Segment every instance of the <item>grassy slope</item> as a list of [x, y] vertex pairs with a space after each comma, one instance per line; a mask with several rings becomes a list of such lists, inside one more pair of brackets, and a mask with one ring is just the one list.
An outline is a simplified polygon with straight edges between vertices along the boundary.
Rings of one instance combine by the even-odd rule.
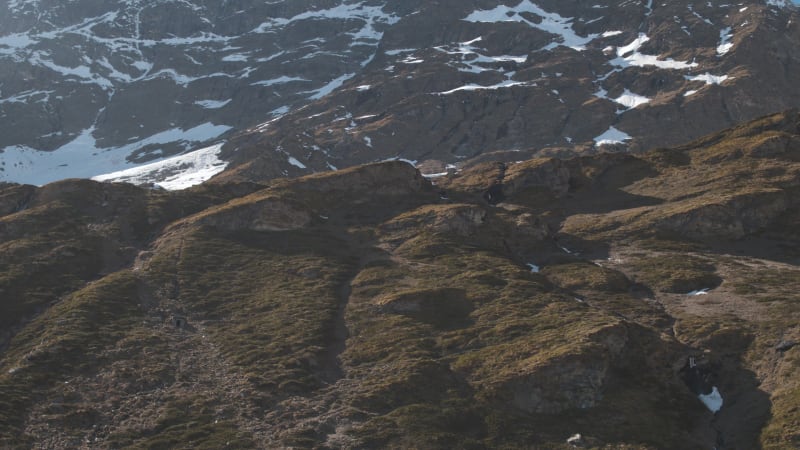
[[[567, 437], [581, 432], [590, 446], [613, 448], [704, 448], [715, 441], [712, 425], [743, 447], [791, 448], [798, 440], [798, 349], [775, 353], [776, 340], [798, 338], [796, 223], [790, 205], [797, 205], [798, 169], [796, 117], [790, 115], [767, 118], [676, 150], [651, 152], [640, 157], [605, 155], [561, 162], [539, 159], [508, 169], [508, 199], [499, 207], [486, 207], [480, 192], [501, 173], [494, 164], [479, 165], [438, 183], [453, 201], [444, 201], [407, 165], [392, 163], [273, 183], [271, 188], [244, 185], [207, 187], [173, 195], [85, 182], [36, 191], [28, 209], [0, 217], [4, 327], [10, 331], [0, 362], [0, 433], [3, 445], [67, 447], [95, 441], [99, 447], [132, 448], [316, 447], [321, 448], [563, 448]], [[768, 410], [755, 429], [736, 434], [737, 422], [726, 413], [713, 418], [679, 380], [677, 370], [689, 354], [703, 355], [719, 372], [717, 381], [731, 411], [755, 395]], [[708, 297], [686, 298], [686, 291], [716, 287]], [[721, 217], [739, 220], [738, 228], [714, 228]], [[736, 243], [722, 238], [730, 229], [748, 236]], [[757, 238], [776, 245], [766, 259]], [[759, 200], [781, 197], [765, 211]], [[541, 265], [541, 273], [532, 273], [526, 263]], [[270, 214], [262, 214], [256, 205], [269, 205]], [[174, 318], [189, 322], [176, 328]]]

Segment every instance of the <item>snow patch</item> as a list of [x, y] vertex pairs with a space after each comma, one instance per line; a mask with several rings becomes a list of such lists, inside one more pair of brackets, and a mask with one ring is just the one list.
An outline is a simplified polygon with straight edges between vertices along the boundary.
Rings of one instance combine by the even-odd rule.
[[617, 48], [617, 57], [610, 62], [611, 65], [616, 66], [619, 70], [631, 66], [641, 67], [650, 66], [666, 69], [685, 69], [699, 66], [694, 62], [677, 61], [671, 58], [665, 59], [661, 59], [657, 56], [644, 54], [639, 51], [643, 44], [651, 39], [644, 33], [639, 33], [638, 37], [627, 45]]
[[685, 295], [689, 296], [694, 296], [707, 295], [710, 290], [710, 288], [703, 288], [705, 289], [695, 290], [690, 292]]
[[528, 263], [525, 265], [530, 268], [532, 273], [538, 273], [540, 272], [540, 268], [539, 266], [532, 263]]
[[210, 100], [203, 100], [195, 101], [194, 104], [202, 107], [206, 109], [218, 109], [223, 107], [230, 103], [231, 99], [222, 101]]
[[522, 55], [518, 56], [512, 55], [485, 55], [486, 51], [471, 44], [473, 44], [482, 40], [482, 36], [469, 41], [460, 43], [456, 46], [443, 46], [433, 47], [438, 51], [443, 52], [449, 55], [454, 55], [459, 57], [459, 63], [449, 65], [457, 67], [460, 72], [479, 73], [495, 69], [492, 66], [502, 62], [512, 62], [520, 64], [527, 60], [527, 55]]
[[[597, 37], [597, 34], [591, 34], [585, 37], [578, 35], [571, 26], [575, 18], [569, 17], [563, 17], [556, 13], [547, 12], [529, 0], [524, 0], [514, 7], [500, 5], [490, 10], [476, 10], [462, 20], [470, 22], [498, 23], [503, 22], [520, 22], [554, 35], [560, 38], [544, 47], [543, 50], [551, 50], [560, 46], [568, 47], [578, 51], [584, 51], [586, 45]], [[529, 20], [524, 16], [525, 13], [534, 14], [542, 18], [541, 23], [536, 23]]]
[[300, 161], [293, 157], [289, 156], [288, 158], [288, 162], [292, 165], [301, 169], [307, 169], [307, 167], [302, 163]]
[[701, 393], [698, 397], [711, 412], [715, 413], [719, 411], [723, 405], [723, 399], [716, 386], [714, 386], [712, 392], [706, 395]]
[[528, 85], [524, 82], [520, 82], [509, 80], [505, 80], [501, 82], [493, 85], [486, 86], [475, 84], [470, 84], [459, 87], [448, 91], [440, 92], [439, 95], [449, 95], [461, 91], [491, 90], [505, 88], [522, 85]]
[[629, 109], [632, 109], [644, 104], [649, 103], [651, 99], [633, 93], [627, 89], [625, 89], [623, 94], [611, 100]]
[[415, 160], [411, 160], [399, 157], [400, 156], [397, 156], [393, 157], [378, 161], [381, 162], [399, 161], [404, 162], [416, 168], [416, 164], [419, 162]]
[[321, 88], [314, 91], [311, 91], [315, 93], [308, 98], [312, 100], [317, 100], [322, 98], [329, 94], [340, 87], [348, 80], [352, 78], [357, 74], [354, 73], [349, 73], [341, 76], [329, 82]]
[[40, 185], [67, 178], [87, 178], [131, 168], [136, 164], [126, 160], [129, 155], [143, 148], [156, 145], [180, 143], [185, 149], [196, 143], [205, 142], [216, 138], [228, 131], [232, 127], [205, 123], [189, 129], [174, 128], [153, 135], [139, 141], [118, 147], [100, 148], [93, 134], [96, 128], [91, 127], [83, 131], [70, 142], [53, 151], [47, 152], [24, 146], [15, 146], [5, 147], [0, 155], [0, 172], [0, 181]]
[[600, 135], [594, 138], [594, 140], [597, 146], [608, 145], [621, 144], [628, 140], [632, 139], [632, 137], [626, 133], [611, 126], [607, 131]]
[[720, 56], [727, 54], [733, 46], [733, 44], [731, 41], [732, 36], [731, 31], [731, 27], [726, 27], [720, 31], [720, 43], [717, 47], [717, 54]]
[[720, 85], [729, 78], [732, 79], [727, 75], [716, 76], [709, 73], [705, 73], [705, 74], [693, 76], [686, 76], [686, 79], [690, 81], [700, 81], [704, 82], [708, 85], [715, 84]]
[[403, 48], [401, 49], [397, 49], [389, 50], [385, 51], [385, 54], [390, 56], [394, 56], [398, 55], [402, 53], [412, 53], [417, 51], [417, 49], [415, 48]]
[[120, 171], [92, 177], [95, 181], [123, 182], [135, 184], [154, 184], [168, 190], [181, 190], [202, 183], [224, 170], [228, 163], [219, 159], [218, 155], [223, 145], [222, 143], [184, 154], [141, 166]]
[[278, 84], [283, 84], [293, 82], [310, 82], [310, 80], [302, 78], [296, 77], [281, 76], [276, 78], [251, 83], [251, 85], [258, 86], [270, 86]]

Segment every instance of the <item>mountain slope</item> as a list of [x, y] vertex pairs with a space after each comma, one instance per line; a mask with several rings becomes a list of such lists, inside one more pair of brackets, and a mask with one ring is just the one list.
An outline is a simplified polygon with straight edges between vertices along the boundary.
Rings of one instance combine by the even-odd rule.
[[[40, 188], [14, 185], [3, 186], [1, 219], [4, 326], [0, 379], [2, 443], [8, 447], [191, 448], [568, 448], [567, 440], [595, 448], [792, 448], [798, 444], [797, 295], [800, 282], [797, 227], [800, 186], [800, 114], [792, 111], [761, 119], [679, 147], [634, 155], [602, 154], [569, 159], [534, 158], [517, 163], [482, 162], [431, 180], [404, 162], [388, 162], [257, 185], [216, 183], [174, 193], [86, 181], [68, 181]], [[68, 278], [39, 281], [24, 278], [33, 268]], [[40, 242], [60, 243], [56, 251]]]
[[[3, 164], [0, 179], [40, 184], [70, 177], [90, 177], [195, 148], [235, 128], [244, 128], [326, 94], [371, 58], [385, 28], [396, 21], [408, 6], [387, 6], [380, 2], [324, 2], [292, 1], [266, 2], [250, 1], [230, 3], [174, 1], [53, 2], [32, 0], [0, 3], [0, 117], [4, 118], [0, 140]], [[93, 168], [80, 163], [85, 159], [97, 160]]]
[[[217, 3], [164, 0], [152, 2], [48, 2], [27, 0], [0, 4], [0, 180], [39, 184], [70, 177], [92, 177], [226, 141], [219, 168], [230, 162], [240, 179], [264, 179], [305, 174], [398, 157], [442, 167], [494, 151], [522, 151], [524, 155], [587, 153], [604, 144], [635, 150], [674, 145], [761, 115], [797, 106], [798, 17], [796, 8], [782, 2], [655, 2], [471, 1], [290, 1]], [[165, 181], [164, 171], [136, 176], [149, 182]]]
[[235, 166], [228, 174], [246, 179], [265, 179], [400, 157], [430, 166], [432, 172], [441, 172], [445, 165], [462, 163], [490, 152], [507, 152], [506, 162], [536, 154], [557, 155], [591, 153], [604, 145], [634, 151], [681, 144], [689, 140], [753, 118], [797, 105], [797, 87], [792, 74], [797, 73], [798, 23], [795, 10], [749, 2], [744, 4], [675, 2], [654, 6], [645, 2], [615, 2], [592, 4], [577, 2], [531, 2], [526, 0], [503, 5], [462, 2], [439, 2], [422, 6], [418, 14], [408, 15], [386, 31], [374, 60], [360, 73], [326, 98], [237, 136], [224, 147], [223, 155]]

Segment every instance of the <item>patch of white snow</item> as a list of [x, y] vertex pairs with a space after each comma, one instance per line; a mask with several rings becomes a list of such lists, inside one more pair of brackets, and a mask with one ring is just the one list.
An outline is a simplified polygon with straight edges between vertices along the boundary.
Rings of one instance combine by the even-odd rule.
[[633, 93], [627, 89], [625, 89], [623, 94], [611, 100], [629, 109], [632, 109], [644, 104], [649, 103], [652, 99]]
[[690, 292], [685, 295], [689, 296], [692, 296], [707, 295], [710, 290], [710, 288], [703, 288], [705, 289], [695, 290]]
[[733, 44], [731, 41], [732, 36], [731, 31], [731, 27], [726, 27], [720, 31], [720, 43], [717, 47], [717, 54], [720, 56], [727, 54], [733, 46]]
[[721, 85], [725, 81], [730, 78], [728, 75], [715, 76], [708, 73], [694, 76], [686, 76], [686, 79], [690, 81], [700, 81], [704, 82], [708, 85], [713, 84]]
[[[554, 41], [543, 48], [543, 50], [551, 50], [559, 46], [569, 47], [577, 51], [584, 51], [586, 45], [597, 37], [597, 34], [591, 34], [585, 37], [578, 35], [572, 27], [574, 18], [568, 17], [563, 17], [556, 13], [548, 12], [529, 0], [524, 0], [514, 7], [500, 5], [490, 10], [476, 10], [462, 20], [470, 22], [484, 22], [488, 23], [509, 22], [520, 22], [554, 35], [560, 36], [559, 42]], [[525, 13], [532, 14], [542, 18], [541, 22], [537, 23], [527, 19]]]
[[307, 169], [307, 167], [301, 162], [295, 158], [290, 156], [288, 156], [288, 162], [292, 165], [301, 169]]
[[594, 138], [594, 140], [597, 146], [608, 145], [621, 144], [628, 140], [632, 139], [632, 137], [626, 133], [611, 126], [607, 131], [600, 135]]
[[230, 103], [231, 99], [222, 101], [210, 100], [203, 100], [195, 101], [194, 104], [202, 107], [206, 109], [217, 109], [221, 108]]
[[96, 181], [124, 182], [136, 184], [145, 184], [152, 183], [168, 190], [181, 190], [202, 183], [225, 169], [228, 163], [220, 160], [218, 156], [223, 144], [218, 144], [201, 149], [182, 155], [172, 157], [156, 162], [120, 171], [91, 177]]
[[716, 386], [714, 386], [712, 392], [708, 395], [700, 394], [698, 397], [711, 412], [715, 413], [719, 411], [723, 405], [723, 399]]
[[619, 70], [631, 66], [641, 67], [652, 66], [665, 69], [685, 69], [699, 66], [694, 62], [677, 61], [671, 58], [661, 59], [657, 56], [644, 54], [639, 51], [643, 44], [651, 39], [644, 33], [640, 33], [637, 38], [627, 45], [617, 48], [617, 57], [610, 62], [611, 65], [616, 66]]

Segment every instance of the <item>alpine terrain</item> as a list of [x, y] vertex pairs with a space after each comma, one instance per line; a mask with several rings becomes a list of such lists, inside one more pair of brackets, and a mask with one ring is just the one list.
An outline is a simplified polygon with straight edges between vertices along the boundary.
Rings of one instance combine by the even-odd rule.
[[800, 55], [799, 8], [783, 0], [701, 1], [456, 0], [90, 1], [8, 0], [0, 4], [0, 447], [14, 449], [410, 449], [800, 449]]

